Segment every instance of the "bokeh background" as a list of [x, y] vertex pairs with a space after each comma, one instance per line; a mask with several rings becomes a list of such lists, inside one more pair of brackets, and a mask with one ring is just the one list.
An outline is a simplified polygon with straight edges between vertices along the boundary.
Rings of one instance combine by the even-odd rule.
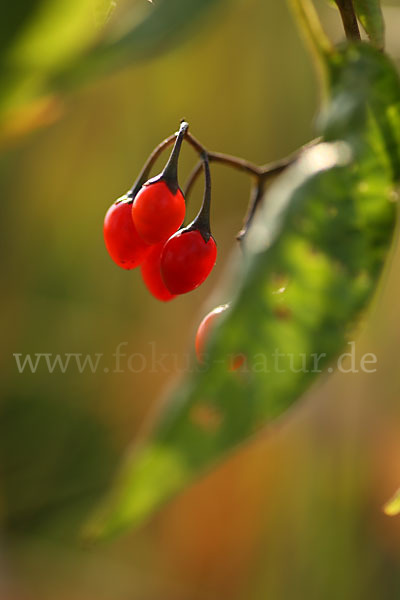
[[[236, 154], [261, 163], [284, 156], [313, 137], [319, 93], [313, 67], [285, 2], [274, 0], [224, 0], [155, 52], [146, 51], [140, 59], [68, 94], [48, 111], [20, 111], [4, 127], [0, 156], [1, 306], [0, 512], [2, 524], [0, 555], [0, 600], [142, 600], [291, 599], [392, 600], [400, 595], [400, 518], [386, 518], [381, 507], [400, 484], [400, 410], [399, 343], [400, 252], [396, 247], [380, 289], [356, 342], [357, 357], [370, 351], [378, 357], [377, 373], [335, 374], [320, 380], [287, 415], [171, 503], [139, 531], [98, 547], [83, 546], [78, 539], [79, 528], [106, 488], [123, 453], [167, 387], [176, 383], [192, 345], [197, 324], [212, 305], [213, 292], [223, 274], [246, 208], [250, 183], [243, 174], [213, 165], [213, 230], [219, 245], [219, 261], [212, 275], [200, 289], [169, 304], [160, 304], [145, 291], [139, 272], [125, 272], [114, 267], [103, 246], [102, 223], [107, 207], [131, 185], [149, 152], [186, 117], [193, 132], [211, 149]], [[13, 353], [77, 353], [103, 356], [96, 372], [74, 368], [19, 373]], [[400, 6], [392, 1], [385, 9], [389, 52], [400, 65]], [[328, 34], [337, 42], [342, 36], [337, 14], [326, 2], [317, 4]], [[123, 357], [120, 372], [114, 373], [114, 353], [121, 342], [123, 352], [145, 356], [146, 368], [133, 358], [134, 374]], [[181, 168], [182, 181], [196, 161], [193, 152], [185, 148]], [[153, 356], [167, 355], [165, 368], [149, 368]], [[124, 0], [115, 11], [138, 7], [143, 0]], [[193, 215], [201, 199], [201, 184], [190, 202]]]

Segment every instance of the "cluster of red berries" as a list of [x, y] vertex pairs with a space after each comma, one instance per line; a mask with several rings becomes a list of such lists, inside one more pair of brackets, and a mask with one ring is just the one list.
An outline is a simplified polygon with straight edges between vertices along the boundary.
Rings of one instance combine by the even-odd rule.
[[178, 185], [177, 168], [181, 146], [188, 127], [187, 123], [183, 122], [177, 135], [173, 150], [166, 165], [161, 174], [144, 182], [140, 180], [128, 193], [113, 204], [106, 214], [104, 224], [104, 239], [107, 250], [114, 262], [119, 266], [128, 270], [140, 266], [143, 280], [149, 291], [159, 300], [168, 301], [178, 295], [193, 291], [208, 277], [216, 261], [217, 250], [215, 241], [211, 234], [209, 217], [211, 194], [211, 183], [208, 157], [203, 155], [205, 178], [205, 191], [202, 206], [197, 216], [192, 223], [182, 228], [186, 210], [184, 195]]

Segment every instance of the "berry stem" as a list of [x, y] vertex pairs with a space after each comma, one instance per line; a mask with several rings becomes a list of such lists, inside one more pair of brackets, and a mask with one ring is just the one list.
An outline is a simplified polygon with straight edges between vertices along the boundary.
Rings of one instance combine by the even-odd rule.
[[[262, 168], [247, 160], [234, 156], [222, 153], [214, 152], [207, 150], [188, 130], [185, 135], [185, 140], [201, 155], [207, 153], [210, 162], [218, 162], [226, 164], [240, 170], [256, 176], [260, 175]], [[200, 163], [199, 172], [201, 169], [202, 163]]]
[[208, 154], [205, 150], [202, 154], [202, 165], [204, 170], [205, 182], [205, 187], [202, 205], [198, 214], [187, 230], [198, 230], [207, 244], [211, 236], [210, 219], [211, 195], [211, 177]]
[[317, 138], [302, 146], [299, 150], [298, 150], [287, 157], [265, 165], [261, 167], [262, 171], [261, 175], [252, 187], [248, 210], [242, 228], [237, 236], [237, 241], [242, 241], [246, 235], [255, 215], [257, 209], [264, 196], [265, 189], [267, 184], [271, 183], [273, 179], [296, 161], [301, 153], [320, 142], [322, 138]]
[[133, 200], [143, 185], [149, 178], [150, 172], [153, 166], [163, 151], [171, 145], [175, 140], [178, 134], [174, 132], [174, 134], [168, 137], [159, 144], [152, 152], [149, 156], [137, 178], [131, 189], [129, 191], [127, 195]]
[[173, 149], [166, 165], [161, 175], [161, 179], [163, 179], [173, 194], [177, 192], [179, 187], [178, 182], [178, 161], [183, 140], [187, 132], [189, 126], [187, 122], [183, 120], [180, 125], [179, 131], [177, 135]]
[[186, 202], [187, 202], [190, 194], [196, 182], [199, 175], [203, 168], [203, 161], [201, 160], [196, 163], [196, 164], [189, 176], [186, 182], [184, 190], [184, 194]]
[[244, 238], [250, 226], [255, 214], [258, 207], [264, 195], [265, 185], [263, 181], [259, 181], [254, 185], [252, 186], [248, 210], [242, 228], [235, 238], [239, 241], [242, 241]]
[[[284, 158], [261, 166], [258, 166], [238, 158], [229, 155], [207, 151], [191, 134], [187, 133], [185, 139], [187, 139], [195, 149], [201, 153], [202, 159], [196, 164], [187, 181], [184, 194], [187, 202], [189, 195], [201, 172], [204, 166], [206, 177], [207, 175], [206, 163], [209, 172], [209, 162], [216, 162], [222, 163], [255, 176], [255, 182], [253, 186], [248, 209], [242, 228], [237, 236], [237, 241], [242, 241], [246, 234], [251, 224], [259, 204], [263, 197], [267, 181], [271, 180], [282, 172], [296, 161], [300, 154], [310, 147], [320, 142], [322, 138], [317, 138], [305, 145], [295, 152]], [[209, 239], [209, 224], [205, 228], [207, 240]], [[208, 161], [203, 160], [205, 155]]]
[[188, 123], [182, 120], [178, 131], [161, 142], [153, 151], [148, 158], [132, 188], [127, 194], [131, 203], [145, 182], [148, 181], [150, 172], [154, 164], [162, 152], [175, 141], [174, 148], [160, 177], [166, 182], [173, 194], [178, 190], [177, 165], [182, 143], [184, 139], [200, 154], [201, 159], [194, 168], [187, 181], [185, 188], [185, 195], [187, 199], [203, 168], [205, 173], [205, 189], [202, 207], [194, 222], [207, 242], [210, 236], [210, 225], [211, 178], [209, 164], [213, 162], [223, 164], [248, 174], [254, 178], [255, 182], [247, 214], [242, 228], [238, 235], [239, 240], [243, 239], [251, 223], [259, 203], [263, 196], [263, 191], [268, 180], [279, 174], [296, 161], [299, 155], [306, 149], [320, 142], [320, 138], [313, 140], [285, 158], [260, 166], [239, 157], [217, 152], [208, 151], [203, 144], [188, 131]]
[[[209, 151], [187, 131], [185, 138], [200, 154], [206, 153], [210, 162], [221, 163], [254, 176], [257, 181], [263, 181], [279, 174], [296, 161], [299, 155], [305, 150], [320, 142], [322, 138], [317, 138], [304, 145], [298, 150], [286, 157], [270, 163], [260, 166], [240, 158], [226, 154]], [[186, 183], [184, 195], [187, 198], [190, 192], [202, 170], [204, 160], [200, 160], [190, 174]]]

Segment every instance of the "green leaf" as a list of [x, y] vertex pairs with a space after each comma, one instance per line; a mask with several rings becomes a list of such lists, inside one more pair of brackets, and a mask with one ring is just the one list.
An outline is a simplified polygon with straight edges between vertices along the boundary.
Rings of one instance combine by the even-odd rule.
[[43, 99], [58, 96], [114, 71], [135, 61], [150, 57], [180, 43], [190, 31], [190, 27], [223, 0], [159, 0], [153, 3], [142, 0], [132, 0], [120, 10], [115, 10], [114, 0], [29, 0], [24, 3], [14, 3], [4, 12], [0, 25], [0, 75], [2, 82], [0, 93], [0, 128], [19, 116], [19, 112]]
[[[394, 67], [386, 57], [370, 46], [360, 44], [346, 47], [325, 59], [331, 96], [319, 120], [324, 142], [306, 151], [298, 161], [278, 179], [267, 195], [246, 244], [246, 258], [240, 273], [235, 272], [230, 289], [224, 293], [224, 300], [232, 298], [231, 305], [210, 340], [208, 368], [195, 370], [165, 404], [147, 440], [128, 454], [114, 488], [88, 527], [87, 535], [105, 537], [129, 527], [137, 526], [168, 499], [224, 458], [263, 427], [284, 413], [329, 365], [335, 366], [334, 360], [353, 338], [354, 329], [374, 293], [391, 244], [396, 212], [392, 197], [399, 178], [400, 144], [400, 83]], [[228, 362], [239, 353], [246, 355], [246, 368], [233, 372]]]
[[[190, 25], [203, 17], [210, 9], [215, 7], [222, 0], [158, 0], [154, 3], [144, 2], [139, 10], [136, 5], [131, 13], [124, 14], [120, 20], [115, 19], [96, 45], [92, 47], [89, 51], [58, 74], [54, 83], [58, 86], [73, 86], [81, 82], [124, 66], [134, 61], [153, 56], [157, 53], [182, 42], [188, 34]], [[126, 27], [126, 22], [135, 24], [130, 27]]]
[[93, 8], [96, 26], [101, 27], [105, 25], [111, 16], [116, 7], [116, 0], [92, 0], [93, 4]]
[[357, 16], [369, 38], [377, 48], [383, 49], [385, 44], [385, 26], [381, 6], [381, 0], [353, 0], [354, 6]]
[[11, 16], [7, 11], [4, 21], [11, 31], [7, 37], [7, 44], [3, 49], [0, 64], [0, 74], [2, 81], [0, 96], [0, 124], [8, 118], [8, 114], [13, 112], [54, 90], [49, 88], [48, 81], [51, 75], [63, 68], [88, 48], [97, 35], [92, 0], [30, 0], [30, 11], [23, 15], [16, 9], [11, 9]]

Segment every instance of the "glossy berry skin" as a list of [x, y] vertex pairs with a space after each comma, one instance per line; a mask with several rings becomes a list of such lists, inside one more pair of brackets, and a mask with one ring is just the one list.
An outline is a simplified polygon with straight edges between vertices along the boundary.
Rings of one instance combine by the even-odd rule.
[[174, 195], [164, 180], [160, 179], [153, 182], [148, 183], [143, 186], [136, 196], [132, 208], [132, 219], [139, 234], [146, 243], [153, 244], [164, 241], [177, 231], [182, 224], [185, 216], [185, 199], [179, 187]]
[[[217, 307], [207, 314], [201, 322], [196, 333], [195, 346], [196, 355], [199, 363], [203, 365], [206, 361], [206, 355], [205, 351], [212, 331], [216, 322], [229, 307], [228, 303]], [[229, 370], [234, 371], [240, 368], [245, 362], [245, 357], [241, 354], [231, 357], [229, 364]]]
[[139, 266], [146, 255], [150, 247], [138, 234], [132, 220], [131, 214], [132, 204], [124, 200], [117, 200], [109, 209], [106, 214], [104, 222], [103, 231], [105, 244], [109, 254], [113, 261], [119, 266], [128, 270]]
[[165, 242], [161, 242], [151, 247], [144, 260], [141, 266], [141, 270], [142, 278], [146, 286], [152, 295], [160, 301], [167, 302], [173, 299], [176, 295], [171, 294], [165, 285], [162, 279], [160, 269], [161, 255]]
[[166, 243], [163, 249], [161, 260], [161, 274], [167, 288], [174, 294], [183, 294], [193, 290], [203, 283], [210, 273], [216, 261], [217, 253], [216, 243], [211, 235], [207, 243], [197, 229], [191, 230], [183, 229], [174, 234]]
[[205, 363], [205, 358], [204, 353], [209, 337], [214, 325], [215, 320], [218, 320], [219, 315], [225, 311], [229, 306], [226, 304], [217, 307], [205, 316], [201, 322], [196, 333], [195, 346], [196, 355], [199, 363]]

